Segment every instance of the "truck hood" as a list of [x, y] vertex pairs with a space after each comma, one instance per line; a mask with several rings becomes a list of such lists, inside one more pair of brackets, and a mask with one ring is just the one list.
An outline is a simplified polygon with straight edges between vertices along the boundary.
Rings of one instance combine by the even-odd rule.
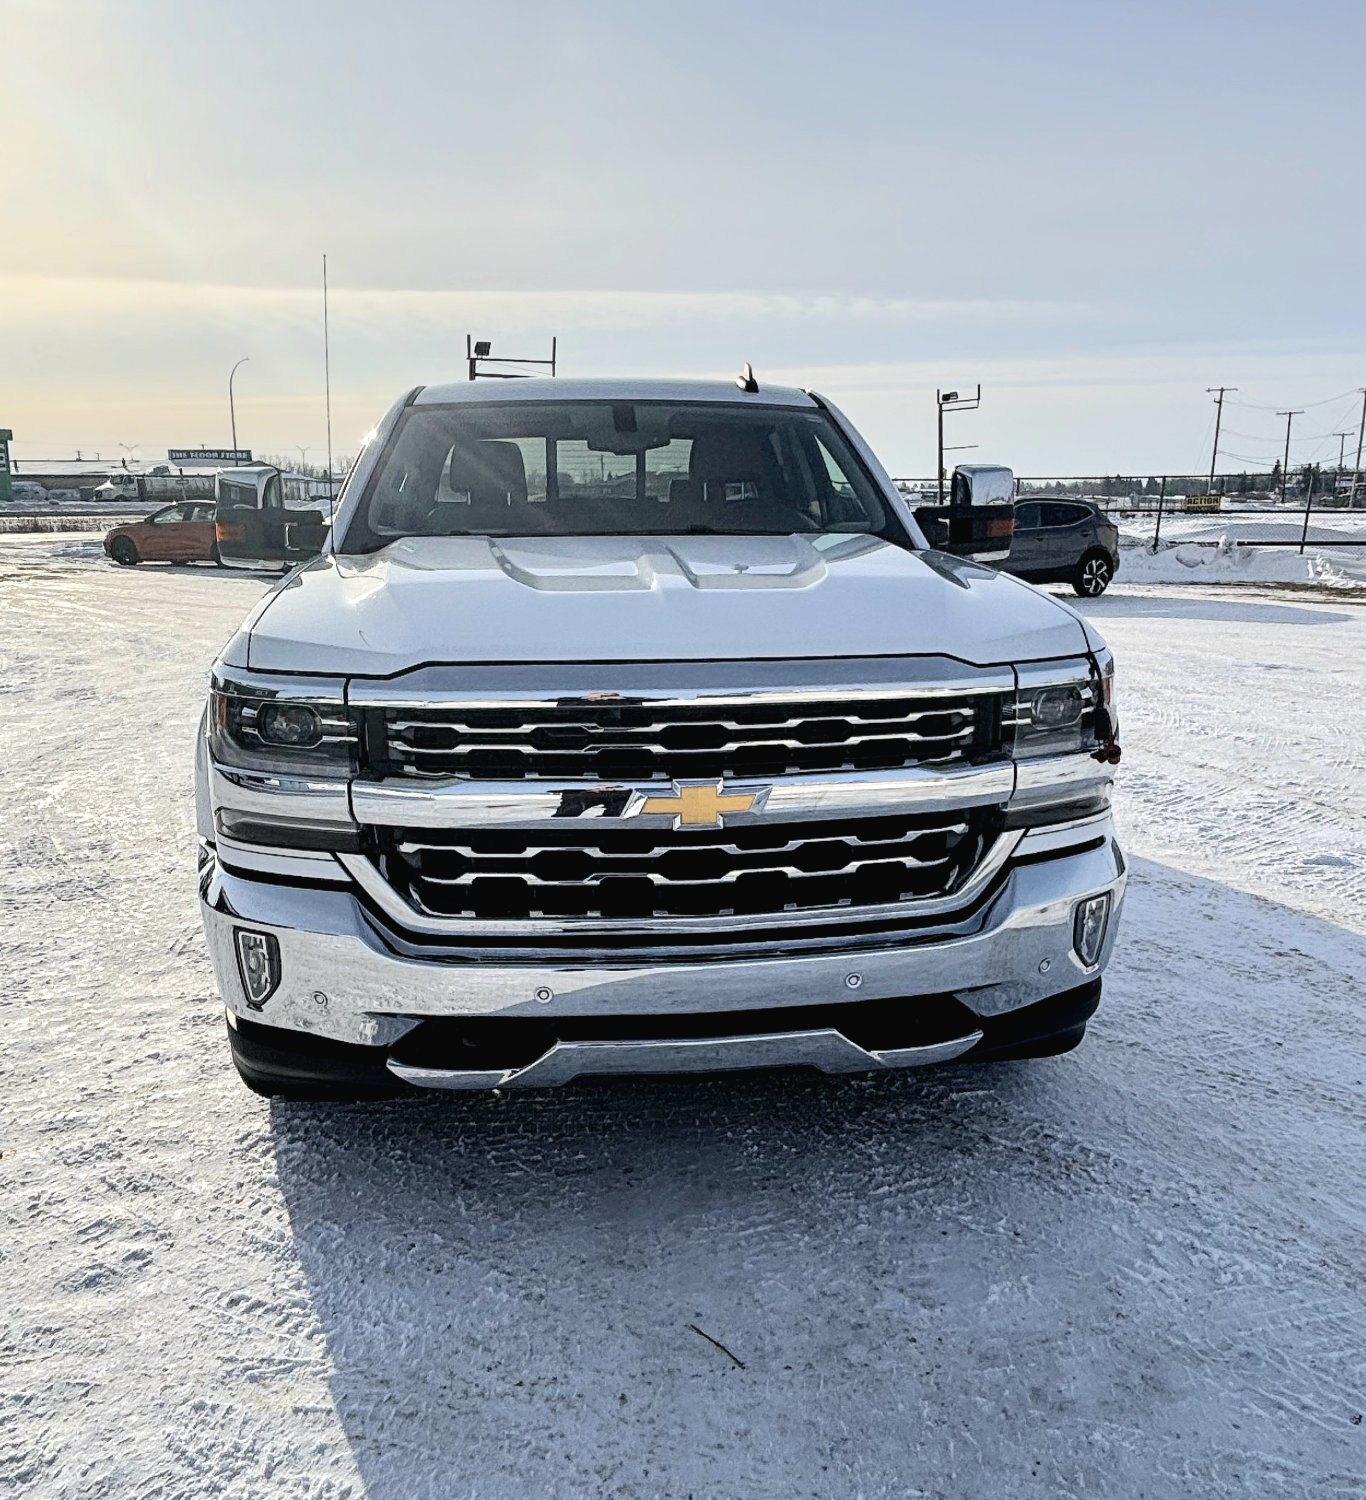
[[817, 536], [581, 537], [535, 539], [407, 538], [367, 557], [324, 556], [289, 577], [257, 607], [225, 654], [225, 663], [268, 671], [387, 676], [427, 663], [504, 663], [805, 658], [938, 654], [981, 666], [1079, 654], [1089, 647], [1080, 619], [1054, 599], [1007, 575], [944, 554], [910, 550], [870, 537], [823, 533]]

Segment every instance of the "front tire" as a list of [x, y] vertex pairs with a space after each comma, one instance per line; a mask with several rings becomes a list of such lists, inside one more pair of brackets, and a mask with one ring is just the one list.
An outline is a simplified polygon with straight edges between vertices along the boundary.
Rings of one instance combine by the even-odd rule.
[[1095, 549], [1084, 555], [1072, 580], [1074, 591], [1081, 597], [1098, 597], [1106, 591], [1114, 575], [1114, 564], [1109, 554], [1102, 549]]
[[225, 566], [222, 561], [217, 542], [215, 541], [211, 546], [208, 560], [213, 565], [217, 567]]
[[111, 547], [111, 555], [116, 564], [126, 567], [134, 566], [140, 561], [136, 546], [128, 537], [120, 537], [115, 539]]

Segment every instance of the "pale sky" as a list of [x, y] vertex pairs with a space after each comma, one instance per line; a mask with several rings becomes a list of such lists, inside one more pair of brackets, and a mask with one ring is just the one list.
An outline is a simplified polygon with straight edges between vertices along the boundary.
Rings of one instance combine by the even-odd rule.
[[1220, 3], [866, 3], [862, 0], [690, 0], [686, 3], [366, 0], [0, 0], [0, 413], [20, 460], [134, 446], [148, 463], [173, 446], [228, 443], [227, 373], [236, 359], [238, 440], [258, 452], [323, 451], [320, 255], [330, 259], [334, 449], [345, 452], [406, 386], [461, 377], [467, 330], [509, 353], [539, 355], [559, 335], [562, 374], [730, 374], [749, 359], [760, 377], [819, 388], [849, 411], [896, 474], [928, 475], [934, 467], [934, 388], [984, 386], [981, 411], [954, 418], [949, 441], [981, 445], [957, 456], [1037, 473], [1203, 469], [1214, 415], [1206, 385], [1238, 385], [1225, 448], [1252, 461], [1279, 456], [1284, 430], [1275, 408], [1304, 407], [1291, 460], [1337, 460], [1340, 429], [1355, 433], [1366, 376], [1361, 165], [1366, 134], [1366, 8], [1358, 0]]

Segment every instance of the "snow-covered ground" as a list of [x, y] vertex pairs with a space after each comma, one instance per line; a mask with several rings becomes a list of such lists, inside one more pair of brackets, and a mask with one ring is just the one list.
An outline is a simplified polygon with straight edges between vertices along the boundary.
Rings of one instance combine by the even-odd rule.
[[[232, 1077], [195, 906], [189, 748], [211, 656], [265, 584], [209, 568], [113, 569], [94, 538], [0, 537], [0, 1057], [0, 1493], [40, 1497], [658, 1497], [1202, 1497], [1360, 1497], [1366, 1472], [1366, 1108], [1366, 609], [1347, 601], [1224, 590], [1120, 590], [1088, 606], [1119, 655], [1125, 754], [1119, 812], [1135, 871], [1120, 949], [1092, 1035], [1068, 1058], [866, 1080], [779, 1076], [582, 1086], [556, 1093], [348, 1107], [269, 1106]], [[688, 1325], [732, 1349], [741, 1369]]]

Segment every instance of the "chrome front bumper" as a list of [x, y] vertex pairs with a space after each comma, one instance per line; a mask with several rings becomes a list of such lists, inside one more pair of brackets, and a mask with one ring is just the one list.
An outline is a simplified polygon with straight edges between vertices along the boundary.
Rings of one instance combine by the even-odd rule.
[[[1113, 948], [1126, 875], [1108, 813], [1060, 828], [1030, 832], [1014, 847], [998, 888], [969, 920], [822, 951], [794, 951], [759, 957], [707, 955], [690, 961], [539, 961], [532, 955], [428, 959], [394, 951], [349, 882], [329, 887], [287, 883], [259, 867], [250, 877], [227, 869], [212, 849], [201, 877], [201, 905], [211, 957], [230, 1016], [296, 1033], [375, 1048], [391, 1047], [424, 1019], [624, 1017], [620, 1039], [560, 1043], [527, 1067], [429, 1070], [390, 1061], [394, 1077], [428, 1087], [479, 1088], [557, 1084], [580, 1074], [678, 1072], [799, 1064], [834, 1072], [899, 1067], [942, 1061], [967, 1051], [982, 1038], [979, 1030], [928, 1046], [875, 1051], [855, 1045], [834, 1026], [781, 1032], [745, 1027], [744, 1016], [776, 1007], [834, 1007], [843, 1002], [952, 995], [978, 1018], [997, 1017], [1075, 989], [1100, 975]], [[233, 931], [240, 926], [274, 934], [280, 946], [279, 986], [259, 1010], [248, 1003], [238, 970]], [[630, 1036], [630, 1017], [701, 1014], [732, 1016], [725, 1035], [641, 1041]], [[1073, 950], [1073, 913], [1079, 899], [1109, 892], [1110, 914], [1099, 961], [1086, 967]]]

